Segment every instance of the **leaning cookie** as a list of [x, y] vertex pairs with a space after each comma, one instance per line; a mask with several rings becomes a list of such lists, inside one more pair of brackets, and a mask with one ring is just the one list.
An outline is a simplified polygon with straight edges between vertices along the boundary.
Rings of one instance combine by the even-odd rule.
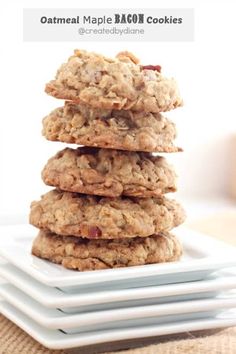
[[125, 52], [118, 54], [114, 60], [95, 53], [82, 50], [75, 50], [74, 55], [69, 58], [67, 62], [62, 65], [57, 72], [55, 79], [49, 82], [46, 86], [45, 91], [56, 98], [67, 99], [75, 102], [87, 104], [95, 108], [110, 109], [131, 109], [136, 111], [159, 112], [168, 111], [182, 105], [182, 100], [175, 80], [164, 77], [160, 72], [160, 67], [151, 65], [143, 66], [138, 64], [138, 61], [131, 53]]
[[43, 195], [40, 201], [36, 201], [31, 204], [30, 223], [38, 228], [54, 232], [60, 235], [70, 235], [89, 238], [98, 238], [110, 239], [139, 236], [144, 237], [164, 231], [168, 231], [182, 223], [185, 218], [185, 214], [181, 206], [176, 202], [163, 197], [159, 198], [103, 198], [99, 197], [67, 192], [63, 192], [59, 190], [53, 190]]
[[43, 134], [49, 141], [57, 141], [95, 147], [116, 149], [120, 150], [154, 152], [175, 152], [182, 150], [174, 145], [174, 140], [176, 137], [176, 129], [174, 123], [164, 117], [158, 113], [153, 114], [151, 113], [126, 111], [90, 109], [91, 107], [83, 105], [77, 105], [72, 103], [66, 102], [64, 106], [53, 110], [43, 121]]
[[138, 238], [115, 240], [91, 240], [70, 236], [65, 237], [41, 230], [33, 243], [32, 254], [36, 256], [50, 261], [62, 265], [67, 268], [82, 271], [87, 271], [122, 267], [143, 265], [148, 264], [164, 262], [177, 261], [181, 257], [182, 251], [181, 245], [175, 236], [168, 233], [162, 233], [144, 238]]
[[59, 152], [48, 161], [42, 172], [42, 179], [48, 185], [54, 186], [66, 191], [96, 195], [110, 197], [118, 197], [122, 195], [141, 197], [148, 197], [159, 196], [165, 193], [176, 191], [176, 176], [174, 170], [166, 161], [164, 157], [154, 156], [149, 153], [140, 153], [106, 149], [101, 149], [82, 147], [75, 149], [67, 148]]

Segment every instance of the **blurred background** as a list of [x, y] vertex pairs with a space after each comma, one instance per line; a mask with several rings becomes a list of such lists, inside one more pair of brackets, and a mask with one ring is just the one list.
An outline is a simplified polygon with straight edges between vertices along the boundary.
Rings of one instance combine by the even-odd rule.
[[[48, 158], [65, 145], [46, 141], [41, 135], [41, 119], [53, 109], [64, 103], [48, 96], [44, 92], [45, 83], [54, 77], [57, 68], [73, 53], [73, 49], [78, 48], [94, 51], [111, 56], [122, 50], [130, 50], [145, 64], [161, 64], [164, 75], [176, 77], [185, 103], [184, 107], [165, 114], [176, 123], [178, 130], [178, 145], [184, 148], [183, 153], [165, 155], [175, 165], [179, 178], [179, 190], [175, 197], [182, 201], [188, 215], [187, 225], [201, 231], [221, 237], [229, 234], [230, 242], [235, 243], [236, 235], [236, 141], [235, 84], [236, 80], [235, 27], [235, 2], [227, 0], [208, 1], [178, 1], [178, 7], [193, 7], [195, 11], [195, 41], [187, 43], [130, 43], [126, 42], [102, 43], [91, 42], [87, 43], [22, 43], [22, 7], [35, 7], [31, 1], [23, 1], [19, 4], [10, 2], [0, 14], [1, 47], [0, 66], [1, 83], [0, 168], [0, 213], [1, 223], [16, 222], [26, 220], [30, 202], [49, 189], [41, 182], [40, 173]], [[145, 1], [145, 8], [156, 7], [176, 7], [176, 1]], [[40, 8], [60, 6], [57, 2], [42, 0]], [[104, 0], [94, 5], [102, 8], [113, 7], [112, 3]], [[81, 5], [76, 1], [68, 1], [67, 7], [77, 8]], [[143, 1], [135, 1], [135, 8], [144, 8]], [[119, 1], [119, 8], [128, 8], [127, 1]], [[94, 7], [93, 1], [87, 1], [82, 7]]]

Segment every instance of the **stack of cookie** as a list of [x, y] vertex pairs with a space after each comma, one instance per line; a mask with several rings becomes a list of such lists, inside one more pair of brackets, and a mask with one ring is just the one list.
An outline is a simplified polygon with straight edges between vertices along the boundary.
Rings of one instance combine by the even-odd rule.
[[31, 205], [30, 222], [40, 230], [33, 244], [32, 253], [37, 256], [62, 265], [68, 268], [82, 271], [139, 265], [178, 260], [182, 252], [181, 246], [175, 236], [169, 232], [184, 221], [184, 211], [176, 201], [166, 198], [163, 194], [176, 191], [176, 176], [174, 170], [166, 161], [164, 157], [154, 156], [151, 152], [176, 152], [180, 150], [174, 143], [176, 132], [175, 125], [160, 113], [182, 105], [177, 86], [174, 80], [163, 77], [159, 66], [142, 66], [132, 54], [127, 52], [119, 53], [114, 60], [94, 53], [76, 50], [74, 54], [58, 71], [55, 79], [46, 85], [46, 92], [54, 97], [68, 100], [65, 105], [52, 111], [43, 121], [43, 134], [48, 140], [83, 145], [75, 149], [65, 148], [49, 160], [42, 172], [43, 182], [56, 188]]

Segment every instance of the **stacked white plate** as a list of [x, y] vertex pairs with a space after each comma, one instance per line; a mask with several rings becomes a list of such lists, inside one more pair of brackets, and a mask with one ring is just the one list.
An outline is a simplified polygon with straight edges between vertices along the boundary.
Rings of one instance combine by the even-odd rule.
[[219, 328], [236, 325], [236, 249], [209, 237], [180, 227], [174, 232], [183, 243], [184, 253], [181, 261], [169, 263], [87, 272], [71, 271], [32, 256], [30, 252], [32, 241], [36, 233], [35, 229], [28, 225], [0, 226], [0, 255], [3, 259], [0, 265], [0, 276], [5, 280], [0, 283], [0, 312], [45, 346], [53, 349], [72, 348], [118, 341], [120, 349], [123, 341], [177, 333], [214, 328]]

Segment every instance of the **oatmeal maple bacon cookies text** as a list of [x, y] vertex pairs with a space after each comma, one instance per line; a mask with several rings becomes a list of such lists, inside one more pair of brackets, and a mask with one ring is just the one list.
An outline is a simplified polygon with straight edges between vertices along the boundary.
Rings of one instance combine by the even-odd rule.
[[136, 238], [130, 239], [126, 238], [117, 240], [91, 240], [70, 236], [65, 237], [41, 230], [33, 243], [32, 253], [41, 258], [46, 259], [58, 264], [62, 264], [66, 268], [84, 271], [141, 265], [164, 262], [175, 261], [179, 259], [182, 253], [182, 248], [176, 237], [169, 233], [162, 233], [144, 238]]
[[139, 153], [106, 149], [101, 149], [83, 147], [75, 149], [67, 148], [59, 152], [49, 160], [42, 172], [43, 181], [47, 184], [61, 189], [66, 191], [112, 197], [117, 197], [121, 195], [141, 197], [145, 197], [160, 196], [165, 193], [176, 191], [176, 175], [172, 167], [166, 161], [164, 157], [154, 156], [149, 153]]
[[[142, 111], [155, 113], [168, 111], [182, 105], [182, 100], [175, 80], [166, 78], [157, 70], [150, 66], [140, 65], [138, 59], [132, 54], [128, 52], [123, 52], [117, 55], [116, 59], [111, 59], [98, 54], [81, 50], [75, 50], [73, 55], [58, 69], [55, 80], [50, 81], [46, 86], [45, 91], [49, 94], [57, 98], [66, 99], [79, 103], [84, 103], [94, 108]], [[159, 67], [155, 62], [153, 67]]]

